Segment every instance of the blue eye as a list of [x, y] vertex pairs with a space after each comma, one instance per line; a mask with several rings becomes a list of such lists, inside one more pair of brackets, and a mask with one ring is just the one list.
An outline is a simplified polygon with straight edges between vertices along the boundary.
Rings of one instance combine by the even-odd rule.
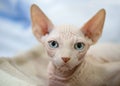
[[85, 44], [81, 42], [79, 42], [75, 44], [74, 47], [76, 50], [80, 50], [84, 49]]
[[59, 46], [58, 42], [53, 40], [54, 41], [50, 41], [48, 42], [50, 47], [53, 48], [58, 48]]

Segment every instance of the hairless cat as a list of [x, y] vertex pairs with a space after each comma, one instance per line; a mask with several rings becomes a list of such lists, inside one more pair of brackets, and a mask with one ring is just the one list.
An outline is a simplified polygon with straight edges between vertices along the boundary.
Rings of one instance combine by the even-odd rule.
[[111, 44], [97, 45], [91, 46], [96, 43], [100, 37], [101, 36], [104, 24], [105, 18], [106, 13], [104, 9], [102, 9], [98, 12], [80, 28], [76, 27], [72, 25], [68, 25], [54, 26], [53, 24], [41, 10], [39, 7], [34, 4], [31, 8], [32, 28], [34, 34], [37, 39], [42, 43], [45, 48], [48, 55], [51, 59], [48, 66], [48, 86], [120, 86], [120, 45], [118, 44]]

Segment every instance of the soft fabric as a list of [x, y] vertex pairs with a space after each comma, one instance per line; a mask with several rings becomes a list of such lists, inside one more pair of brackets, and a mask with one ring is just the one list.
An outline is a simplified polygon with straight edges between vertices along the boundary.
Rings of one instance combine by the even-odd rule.
[[[46, 86], [47, 82], [46, 78], [47, 76], [47, 69], [46, 71], [48, 62], [47, 56], [44, 52], [44, 51], [41, 46], [42, 45], [40, 45], [36, 47], [27, 52], [23, 53], [13, 57], [9, 58], [4, 57], [0, 57], [0, 86]], [[44, 55], [44, 56], [42, 55], [43, 53]], [[42, 52], [41, 50], [42, 48]]]

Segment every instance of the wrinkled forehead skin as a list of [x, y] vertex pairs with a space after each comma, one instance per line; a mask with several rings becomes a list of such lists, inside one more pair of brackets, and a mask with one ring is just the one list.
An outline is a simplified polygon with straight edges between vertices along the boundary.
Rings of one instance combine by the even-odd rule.
[[[53, 28], [53, 30], [50, 33], [48, 38], [48, 40], [49, 38], [53, 38], [53, 39], [55, 38], [55, 39], [57, 39], [57, 40], [64, 40], [65, 42], [66, 40], [72, 40], [73, 39], [74, 41], [76, 40], [77, 41], [77, 40], [81, 40], [82, 41], [90, 43], [91, 41], [91, 40], [84, 36], [84, 34], [81, 32], [80, 28], [76, 27], [74, 25], [61, 25], [61, 26], [57, 26]], [[58, 39], [57, 38], [58, 38]]]

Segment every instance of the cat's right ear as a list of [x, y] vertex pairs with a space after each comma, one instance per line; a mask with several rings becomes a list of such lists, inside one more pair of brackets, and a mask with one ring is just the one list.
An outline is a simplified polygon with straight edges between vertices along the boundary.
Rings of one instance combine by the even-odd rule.
[[31, 6], [31, 13], [32, 25], [32, 29], [35, 36], [39, 41], [41, 37], [47, 34], [52, 30], [53, 26], [52, 22], [48, 19], [48, 18], [42, 11], [39, 7], [34, 4]]

